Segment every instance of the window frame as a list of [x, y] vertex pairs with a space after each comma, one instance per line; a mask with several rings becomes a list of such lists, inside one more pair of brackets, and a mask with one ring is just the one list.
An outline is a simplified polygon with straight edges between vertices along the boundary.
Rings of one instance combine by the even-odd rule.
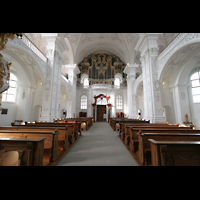
[[[10, 72], [9, 87], [7, 90], [2, 93], [2, 102], [16, 103], [14, 102], [16, 102], [17, 90], [18, 79], [16, 75], [14, 73]], [[9, 96], [12, 95], [14, 96], [13, 101], [7, 100], [8, 95]], [[10, 90], [8, 89], [14, 89], [15, 92], [9, 93]], [[16, 79], [16, 80], [11, 78], [12, 76], [13, 75]], [[15, 86], [12, 85], [11, 83], [12, 83], [15, 82]]]
[[[83, 80], [83, 86], [85, 87], [89, 86], [89, 82], [88, 77], [85, 77]], [[86, 84], [86, 82], [87, 82], [87, 83]]]
[[81, 102], [80, 109], [84, 109], [83, 110], [87, 109], [87, 96], [86, 95], [82, 95], [81, 98]]
[[120, 78], [119, 77], [115, 77], [114, 85], [118, 87], [120, 87]]
[[[192, 99], [193, 103], [200, 103], [200, 100], [196, 102], [194, 101], [194, 97], [199, 96], [200, 99], [200, 71], [197, 71], [190, 76], [191, 88]], [[199, 93], [195, 94], [193, 94], [193, 90], [194, 92], [193, 88], [196, 89], [194, 88], [199, 88]], [[198, 86], [193, 86], [192, 82], [194, 81], [198, 81]], [[198, 78], [194, 79], [192, 79], [192, 76], [197, 73], [198, 74]]]
[[121, 95], [118, 95], [116, 98], [116, 109], [118, 110], [122, 110], [123, 108], [123, 99]]

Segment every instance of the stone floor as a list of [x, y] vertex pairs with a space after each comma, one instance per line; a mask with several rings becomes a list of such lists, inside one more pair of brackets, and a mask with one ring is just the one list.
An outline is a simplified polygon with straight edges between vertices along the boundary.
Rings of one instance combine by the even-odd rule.
[[88, 131], [82, 132], [83, 136], [72, 148], [55, 166], [138, 166], [138, 165], [131, 155], [122, 142], [119, 138], [117, 132], [112, 130], [111, 126], [106, 122], [95, 122], [92, 126]]

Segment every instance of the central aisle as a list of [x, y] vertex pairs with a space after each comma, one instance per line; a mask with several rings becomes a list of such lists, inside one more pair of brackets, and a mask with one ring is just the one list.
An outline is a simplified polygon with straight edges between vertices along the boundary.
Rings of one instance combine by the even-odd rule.
[[82, 132], [83, 136], [73, 147], [57, 164], [56, 166], [138, 166], [138, 165], [124, 145], [120, 140], [116, 131], [113, 131], [109, 124], [106, 122], [95, 122], [92, 126], [88, 131]]

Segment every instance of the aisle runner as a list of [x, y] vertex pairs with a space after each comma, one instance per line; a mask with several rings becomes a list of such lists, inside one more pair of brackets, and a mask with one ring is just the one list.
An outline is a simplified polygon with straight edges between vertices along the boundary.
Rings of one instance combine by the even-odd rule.
[[56, 166], [138, 166], [138, 165], [133, 158], [129, 152], [120, 140], [115, 131], [114, 132], [107, 122], [95, 122], [92, 126], [88, 131], [82, 132], [83, 136], [71, 150], [58, 162]]

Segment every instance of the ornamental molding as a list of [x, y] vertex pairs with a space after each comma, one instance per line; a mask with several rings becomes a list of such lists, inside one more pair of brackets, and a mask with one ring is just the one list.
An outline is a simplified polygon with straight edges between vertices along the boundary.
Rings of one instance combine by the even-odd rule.
[[177, 35], [175, 39], [163, 50], [157, 58], [157, 65], [158, 75], [158, 79], [159, 81], [162, 72], [166, 64], [174, 53], [175, 53], [180, 49], [185, 46], [192, 43], [199, 42], [200, 42], [200, 33], [179, 33], [181, 34]]
[[15, 49], [15, 47], [23, 51], [24, 51], [24, 53], [28, 54], [35, 60], [37, 64], [41, 69], [44, 75], [45, 78], [46, 76], [48, 66], [49, 67], [47, 63], [43, 60], [33, 51], [22, 41], [20, 40], [22, 39], [15, 38], [14, 40], [8, 39], [7, 46], [7, 47], [11, 46], [9, 47], [14, 47]]

